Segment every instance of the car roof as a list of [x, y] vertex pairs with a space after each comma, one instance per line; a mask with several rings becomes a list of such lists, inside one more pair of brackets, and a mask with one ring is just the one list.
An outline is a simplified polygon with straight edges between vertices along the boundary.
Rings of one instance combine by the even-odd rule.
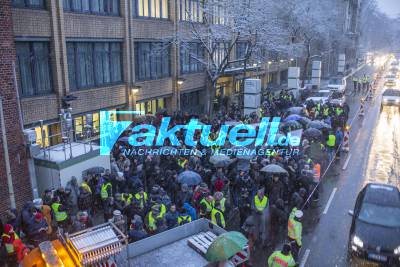
[[394, 186], [384, 184], [372, 183], [371, 183], [366, 186], [366, 189], [364, 197], [364, 202], [365, 202], [382, 206], [395, 206], [400, 207], [400, 193], [398, 189]]
[[400, 90], [398, 89], [387, 89], [383, 92], [383, 96], [393, 96], [400, 97]]

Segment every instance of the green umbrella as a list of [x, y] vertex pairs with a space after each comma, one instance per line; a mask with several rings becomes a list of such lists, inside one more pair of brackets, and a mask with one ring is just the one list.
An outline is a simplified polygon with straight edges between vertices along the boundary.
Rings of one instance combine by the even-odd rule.
[[230, 232], [224, 233], [217, 237], [212, 243], [209, 247], [205, 256], [208, 261], [212, 262], [223, 261], [227, 260], [233, 256], [237, 253], [243, 250], [246, 245], [248, 241], [244, 235], [239, 232], [232, 231]]

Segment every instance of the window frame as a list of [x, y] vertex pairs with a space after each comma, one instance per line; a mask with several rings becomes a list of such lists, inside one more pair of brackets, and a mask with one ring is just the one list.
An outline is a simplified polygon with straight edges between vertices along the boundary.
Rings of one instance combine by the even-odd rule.
[[[155, 55], [151, 54], [154, 49], [158, 46], [164, 44], [161, 42], [150, 42], [135, 42], [135, 47], [134, 51], [135, 55], [135, 80], [139, 81], [158, 80], [171, 77], [171, 45], [163, 51]], [[145, 61], [145, 64], [142, 64], [141, 61]], [[155, 66], [151, 66], [154, 62]], [[151, 72], [155, 69], [155, 73]], [[169, 68], [165, 68], [166, 65]]]
[[[102, 42], [94, 41], [67, 41], [67, 46], [72, 44], [74, 53], [74, 72], [75, 82], [74, 86], [71, 86], [71, 79], [69, 76], [69, 68], [68, 71], [68, 79], [70, 83], [70, 91], [79, 91], [98, 88], [108, 87], [116, 85], [124, 84], [123, 61], [123, 53], [122, 42], [114, 41], [106, 41]], [[91, 47], [92, 60], [91, 69], [93, 73], [93, 85], [79, 86], [79, 82], [77, 77], [78, 69], [77, 44], [83, 44], [90, 45]], [[110, 82], [106, 83], [100, 83], [96, 81], [96, 66], [95, 62], [96, 54], [100, 51], [95, 51], [95, 45], [101, 43], [108, 43], [108, 51], [101, 53], [106, 53], [108, 57], [109, 65], [109, 74]], [[116, 82], [112, 82], [112, 72], [113, 68], [112, 61], [112, 55], [116, 53], [112, 51], [112, 44], [118, 43], [120, 47], [120, 62], [121, 80]], [[68, 53], [67, 51], [67, 63], [68, 61]], [[102, 69], [102, 73], [105, 71]], [[68, 63], [68, 68], [70, 67]], [[103, 79], [104, 82], [104, 76]]]
[[[104, 16], [108, 16], [121, 17], [121, 1], [119, 0], [103, 0], [106, 1], [102, 4], [107, 3], [108, 9], [108, 11], [104, 11], [105, 7], [102, 7], [103, 11], [93, 11], [94, 6], [93, 8], [92, 0], [88, 0], [89, 11], [84, 11], [82, 7], [82, 1], [84, 0], [77, 0], [81, 2], [80, 3], [81, 9], [75, 9], [73, 6], [73, 1], [75, 0], [66, 0], [69, 4], [68, 8], [65, 7], [64, 0], [63, 3], [63, 8], [64, 12], [69, 13], [74, 13], [91, 15]], [[118, 9], [117, 14], [112, 12], [114, 5], [113, 6], [114, 1], [117, 1], [117, 5]], [[99, 5], [99, 10], [101, 9], [100, 6], [100, 2]], [[97, 1], [99, 0], [94, 0]]]
[[[203, 45], [199, 42], [187, 42], [186, 45], [187, 47], [180, 46], [180, 74], [189, 74], [200, 73], [205, 71], [205, 66], [197, 60], [195, 59], [191, 56], [194, 49], [195, 51], [196, 49], [196, 56], [201, 56], [204, 60], [205, 56], [205, 53]], [[184, 60], [186, 60], [186, 56], [188, 56], [188, 62], [185, 62], [188, 67], [188, 71], [185, 71], [183, 67], [184, 65]]]
[[29, 4], [29, 0], [23, 0], [24, 2], [24, 4], [23, 5], [15, 3], [15, 1], [13, 0], [12, 3], [12, 7], [16, 8], [29, 9], [46, 10], [47, 10], [47, 0], [42, 0], [43, 2], [43, 6], [33, 5]]
[[[43, 96], [50, 95], [55, 93], [52, 68], [51, 60], [50, 41], [16, 41], [16, 54], [18, 74], [18, 92], [21, 98], [27, 98]], [[37, 82], [35, 74], [36, 70], [36, 63], [32, 61], [32, 58], [35, 57], [34, 44], [37, 43], [47, 44], [47, 60], [49, 72], [49, 78], [50, 90], [45, 92], [40, 92], [39, 94]], [[29, 47], [30, 67], [30, 71], [33, 93], [32, 95], [27, 95], [23, 93], [23, 89], [21, 75], [21, 71], [19, 57], [17, 51], [17, 47], [18, 43], [24, 44], [25, 42]]]
[[[131, 10], [132, 16], [132, 17], [136, 19], [153, 20], [170, 20], [170, 8], [171, 10], [170, 0], [131, 0], [132, 6]], [[155, 3], [158, 2], [158, 5], [154, 5], [159, 7], [159, 10], [154, 9], [154, 12], [155, 16], [152, 16], [152, 9], [153, 11], [152, 3]], [[163, 6], [164, 8], [164, 1], [165, 1], [167, 9], [167, 17], [163, 17], [164, 11]], [[145, 6], [147, 6], [147, 15], [145, 15]], [[141, 3], [141, 7], [139, 10], [139, 3]], [[139, 15], [140, 11], [141, 11], [143, 15]], [[158, 13], [159, 17], [156, 16]], [[146, 1], [146, 5], [144, 4]]]
[[[195, 23], [204, 23], [204, 0], [176, 0], [179, 1], [177, 5], [179, 9], [178, 14], [178, 20], [182, 22], [187, 22], [189, 21]], [[188, 6], [190, 10], [190, 14], [186, 14], [182, 7], [186, 8], [184, 9], [186, 10]], [[194, 10], [196, 13], [195, 19], [189, 19], [191, 18], [189, 17], [194, 15]], [[193, 7], [196, 6], [195, 10], [191, 7]]]

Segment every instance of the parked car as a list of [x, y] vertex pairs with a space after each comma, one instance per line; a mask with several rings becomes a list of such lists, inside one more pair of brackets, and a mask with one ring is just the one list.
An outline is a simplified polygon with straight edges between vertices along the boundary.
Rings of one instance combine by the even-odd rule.
[[349, 235], [348, 249], [349, 257], [357, 257], [365, 259], [369, 261], [381, 263], [385, 266], [400, 266], [400, 191], [394, 186], [384, 184], [370, 183], [365, 186], [359, 194], [355, 204], [354, 211], [349, 211], [349, 214], [352, 215], [352, 222]]
[[330, 79], [328, 85], [328, 89], [333, 91], [337, 91], [344, 92], [346, 88], [347, 84], [346, 79], [342, 77], [334, 77]]
[[384, 86], [388, 87], [392, 87], [396, 86], [397, 82], [397, 79], [395, 75], [389, 75], [385, 76], [385, 81]]
[[333, 93], [331, 90], [319, 90], [319, 91], [315, 93], [311, 96], [306, 99], [306, 102], [312, 101], [315, 103], [321, 102], [323, 104], [327, 103], [330, 100]]
[[381, 106], [381, 111], [382, 111], [384, 106], [396, 106], [400, 108], [400, 89], [387, 89], [383, 92]]
[[331, 100], [330, 98], [329, 103], [334, 104], [332, 105], [336, 105], [343, 106], [344, 105], [346, 101], [346, 97], [344, 92], [337, 91], [333, 91], [335, 92], [332, 92]]

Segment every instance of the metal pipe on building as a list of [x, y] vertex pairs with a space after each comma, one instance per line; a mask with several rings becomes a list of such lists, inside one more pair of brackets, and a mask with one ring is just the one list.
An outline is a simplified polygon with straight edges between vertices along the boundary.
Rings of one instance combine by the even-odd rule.
[[16, 204], [15, 197], [14, 189], [12, 181], [12, 177], [10, 163], [8, 151], [8, 146], [6, 130], [5, 123], [3, 107], [3, 99], [0, 95], [0, 120], [2, 136], [2, 140], [4, 152], [5, 165], [6, 169], [7, 181], [11, 208], [16, 208]]

